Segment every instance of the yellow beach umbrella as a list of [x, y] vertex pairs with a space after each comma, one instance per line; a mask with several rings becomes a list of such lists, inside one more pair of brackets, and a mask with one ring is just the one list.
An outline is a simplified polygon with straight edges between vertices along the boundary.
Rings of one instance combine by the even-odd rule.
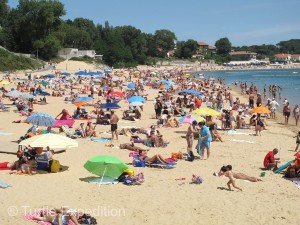
[[191, 114], [205, 115], [203, 116], [207, 115], [214, 116], [218, 116], [221, 114], [215, 110], [208, 108], [200, 108], [198, 109], [197, 109], [191, 112], [193, 113]]
[[0, 85], [3, 85], [10, 84], [10, 82], [6, 80], [2, 80], [0, 83]]
[[18, 144], [24, 146], [39, 147], [44, 147], [44, 148], [48, 146], [51, 148], [67, 148], [78, 147], [78, 143], [72, 139], [68, 138], [68, 137], [57, 134], [48, 133], [48, 134], [37, 135], [22, 141]]
[[257, 107], [253, 109], [252, 110], [253, 113], [270, 113], [270, 111], [267, 107], [259, 106], [261, 107]]

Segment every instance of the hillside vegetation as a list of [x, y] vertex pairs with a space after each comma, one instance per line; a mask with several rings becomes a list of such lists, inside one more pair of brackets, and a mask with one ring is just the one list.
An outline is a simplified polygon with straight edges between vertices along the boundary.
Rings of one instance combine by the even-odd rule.
[[14, 54], [9, 52], [4, 49], [0, 48], [0, 71], [12, 71], [21, 70], [34, 69], [43, 65], [41, 62], [36, 60], [32, 59], [19, 55]]

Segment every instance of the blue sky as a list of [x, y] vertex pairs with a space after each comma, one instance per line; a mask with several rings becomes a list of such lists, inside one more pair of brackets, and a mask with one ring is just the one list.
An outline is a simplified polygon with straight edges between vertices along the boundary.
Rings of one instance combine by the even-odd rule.
[[[93, 20], [97, 24], [104, 24], [105, 21], [109, 21], [110, 25], [114, 26], [131, 25], [146, 33], [153, 33], [157, 30], [162, 29], [168, 29], [175, 33], [178, 40], [184, 40], [193, 39], [197, 41], [203, 41], [213, 46], [218, 39], [224, 37], [228, 37], [233, 46], [269, 44], [277, 44], [279, 41], [293, 39], [300, 39], [300, 0], [196, 0], [95, 0], [60, 0], [65, 6], [67, 14], [63, 19], [73, 19], [77, 17], [81, 17]], [[12, 8], [17, 6], [19, 0], [9, 0], [9, 4]]]

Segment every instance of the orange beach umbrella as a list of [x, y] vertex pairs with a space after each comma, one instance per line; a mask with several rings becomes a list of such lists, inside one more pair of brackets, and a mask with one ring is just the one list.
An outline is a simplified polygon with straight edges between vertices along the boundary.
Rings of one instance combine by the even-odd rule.
[[265, 113], [270, 113], [270, 110], [266, 107], [262, 106], [258, 106], [260, 107], [257, 107], [253, 109], [252, 110], [253, 113], [262, 113], [260, 114]]

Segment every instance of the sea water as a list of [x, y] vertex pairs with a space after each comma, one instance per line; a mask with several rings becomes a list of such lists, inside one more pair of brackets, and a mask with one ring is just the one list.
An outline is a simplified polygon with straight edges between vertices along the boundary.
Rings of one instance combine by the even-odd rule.
[[295, 103], [300, 105], [300, 69], [266, 69], [262, 70], [241, 70], [215, 71], [205, 72], [205, 78], [211, 77], [218, 78], [225, 78], [225, 85], [232, 85], [233, 82], [247, 82], [247, 87], [250, 87], [253, 82], [258, 88], [258, 92], [262, 94], [263, 98], [263, 88], [266, 83], [267, 89], [266, 94], [267, 98], [272, 98], [269, 92], [269, 85], [277, 85], [282, 88], [281, 95], [281, 100], [277, 92], [276, 96], [276, 100], [281, 106], [285, 98], [290, 102], [291, 107], [294, 107]]

